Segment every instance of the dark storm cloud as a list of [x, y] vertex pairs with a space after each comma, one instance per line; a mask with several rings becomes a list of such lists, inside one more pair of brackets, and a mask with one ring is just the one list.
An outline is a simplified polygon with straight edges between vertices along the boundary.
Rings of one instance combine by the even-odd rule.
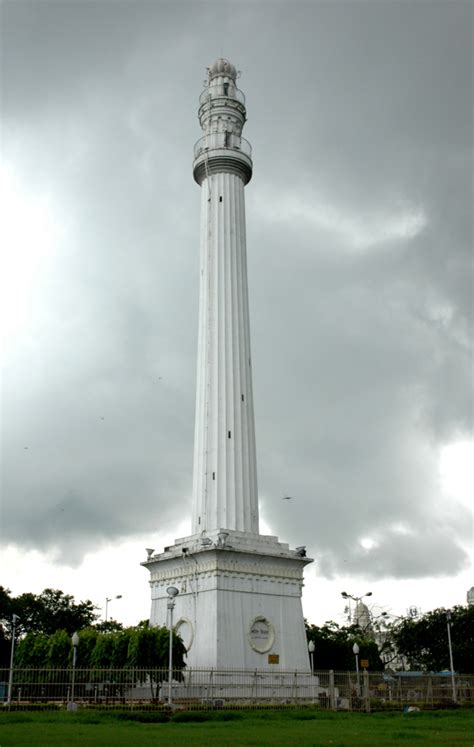
[[[37, 294], [34, 321], [17, 339], [4, 377], [3, 532], [6, 541], [81, 555], [103, 538], [123, 537], [179, 519], [190, 510], [198, 281], [199, 192], [191, 177], [191, 147], [200, 134], [195, 112], [205, 66], [222, 52], [245, 71], [240, 83], [247, 96], [249, 122], [244, 133], [254, 147], [255, 175], [247, 190], [248, 239], [260, 494], [263, 516], [283, 540], [306, 544], [327, 576], [342, 570], [373, 576], [413, 577], [458, 570], [463, 565], [471, 529], [464, 508], [447, 506], [437, 479], [438, 453], [443, 443], [468, 433], [473, 421], [470, 388], [472, 291], [469, 280], [471, 216], [471, 7], [468, 3], [188, 4], [4, 2], [2, 78], [7, 162], [34, 197], [49, 194], [61, 232], [48, 274]], [[366, 537], [375, 543], [369, 550], [359, 544]], [[295, 497], [292, 504], [280, 500], [287, 493]]]

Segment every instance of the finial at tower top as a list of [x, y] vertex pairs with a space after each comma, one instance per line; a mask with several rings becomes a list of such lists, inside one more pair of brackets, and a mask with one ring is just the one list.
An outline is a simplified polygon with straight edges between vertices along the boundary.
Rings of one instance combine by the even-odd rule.
[[211, 80], [215, 77], [224, 75], [229, 77], [235, 81], [237, 76], [237, 71], [234, 65], [224, 58], [218, 58], [208, 69], [209, 80]]

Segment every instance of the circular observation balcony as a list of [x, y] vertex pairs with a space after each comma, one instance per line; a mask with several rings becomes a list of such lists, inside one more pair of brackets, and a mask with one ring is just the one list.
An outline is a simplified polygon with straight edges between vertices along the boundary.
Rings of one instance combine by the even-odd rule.
[[249, 142], [244, 138], [228, 133], [223, 133], [213, 133], [202, 137], [194, 144], [194, 159], [196, 159], [202, 154], [207, 151], [224, 149], [232, 151], [237, 151], [252, 159], [252, 148]]
[[234, 86], [231, 86], [226, 83], [210, 86], [204, 89], [199, 98], [199, 102], [200, 106], [211, 100], [218, 98], [227, 98], [235, 100], [245, 106], [245, 96], [241, 90]]

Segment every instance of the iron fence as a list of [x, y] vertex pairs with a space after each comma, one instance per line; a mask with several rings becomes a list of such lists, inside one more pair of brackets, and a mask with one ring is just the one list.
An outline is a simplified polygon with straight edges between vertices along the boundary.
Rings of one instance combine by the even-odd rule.
[[69, 706], [74, 702], [78, 707], [101, 708], [157, 708], [165, 706], [169, 699], [176, 707], [190, 709], [214, 708], [291, 707], [310, 706], [334, 710], [364, 710], [399, 709], [411, 706], [426, 709], [460, 706], [474, 707], [474, 675], [456, 675], [454, 682], [455, 694], [450, 673], [435, 674], [395, 673], [350, 672], [316, 671], [313, 675], [307, 672], [266, 670], [214, 670], [188, 669], [174, 671], [170, 688], [168, 669], [74, 669], [49, 669], [19, 668], [13, 670], [11, 700], [7, 703], [9, 669], [0, 670], [0, 701], [12, 709], [52, 709]]

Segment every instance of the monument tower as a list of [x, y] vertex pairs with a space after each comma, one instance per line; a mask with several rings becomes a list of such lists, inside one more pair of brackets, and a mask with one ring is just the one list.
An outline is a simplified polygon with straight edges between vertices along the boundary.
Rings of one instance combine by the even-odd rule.
[[241, 136], [246, 117], [245, 98], [236, 85], [237, 70], [228, 60], [220, 58], [209, 68], [207, 85], [200, 97], [198, 116], [204, 135], [195, 145], [193, 175], [201, 190], [200, 297], [192, 517], [192, 534], [148, 558], [141, 564], [149, 569], [152, 603], [150, 623], [166, 625], [167, 587], [174, 586], [180, 591], [175, 600], [175, 629], [181, 634], [188, 651], [187, 666], [207, 668], [286, 669], [308, 671], [309, 663], [301, 604], [304, 565], [310, 562], [303, 548], [293, 550], [273, 536], [259, 535], [258, 500], [247, 277], [244, 187], [252, 177], [251, 145]]

